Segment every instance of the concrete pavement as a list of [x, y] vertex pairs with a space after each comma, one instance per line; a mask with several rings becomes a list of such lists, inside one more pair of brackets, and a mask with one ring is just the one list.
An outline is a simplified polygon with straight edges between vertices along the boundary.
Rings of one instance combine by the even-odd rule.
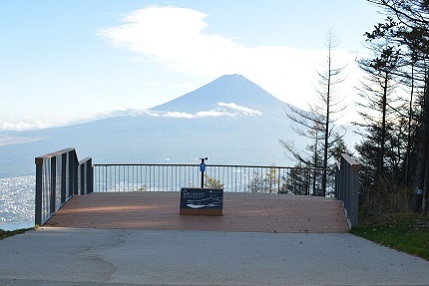
[[106, 229], [42, 227], [36, 230], [5, 239], [0, 241], [0, 285], [48, 285], [68, 286], [73, 285], [283, 285], [429, 285], [429, 262], [373, 243], [347, 233], [327, 233], [323, 234], [199, 231], [153, 230], [125, 229]]

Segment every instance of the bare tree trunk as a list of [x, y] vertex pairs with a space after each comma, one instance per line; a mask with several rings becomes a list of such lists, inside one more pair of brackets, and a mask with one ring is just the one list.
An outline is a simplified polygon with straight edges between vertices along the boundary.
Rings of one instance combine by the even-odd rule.
[[427, 88], [428, 84], [429, 78], [426, 78], [424, 94], [423, 110], [422, 119], [422, 124], [420, 132], [421, 144], [417, 156], [416, 176], [415, 181], [415, 199], [413, 205], [414, 211], [420, 211], [421, 207], [423, 196], [426, 171], [426, 167], [428, 158], [429, 138], [429, 89]]
[[332, 50], [331, 44], [329, 44], [328, 55], [328, 80], [327, 84], [326, 105], [326, 109], [325, 124], [324, 129], [325, 127], [324, 142], [324, 150], [323, 165], [322, 188], [322, 196], [325, 197], [326, 195], [327, 175], [328, 153], [329, 136], [330, 120], [330, 104], [331, 75], [332, 67], [331, 48]]
[[378, 176], [383, 176], [384, 170], [384, 158], [385, 154], [386, 132], [386, 127], [387, 105], [387, 94], [389, 77], [388, 72], [385, 73], [384, 86], [382, 102], [382, 119], [381, 136], [380, 145], [381, 143], [379, 154], [379, 158], [378, 173], [377, 171]]
[[414, 86], [414, 65], [412, 65], [411, 74], [411, 86], [410, 99], [409, 106], [408, 127], [407, 143], [406, 158], [406, 164], [405, 168], [406, 172], [406, 183], [408, 187], [410, 183], [410, 168], [411, 162], [410, 158], [411, 154], [411, 142], [412, 138], [411, 133], [411, 128], [413, 117], [413, 106]]
[[426, 163], [425, 177], [424, 186], [424, 190], [422, 196], [422, 200], [421, 204], [422, 214], [426, 214], [427, 210], [427, 204], [428, 192], [427, 192], [429, 184], [429, 178], [428, 180], [429, 170], [429, 160], [427, 160]]

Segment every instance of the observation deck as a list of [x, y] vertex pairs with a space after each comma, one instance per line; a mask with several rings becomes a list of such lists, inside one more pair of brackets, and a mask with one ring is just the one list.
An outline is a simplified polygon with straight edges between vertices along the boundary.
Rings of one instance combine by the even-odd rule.
[[348, 232], [347, 222], [341, 202], [334, 199], [311, 196], [299, 196], [279, 194], [249, 193], [224, 193], [224, 208], [222, 216], [179, 215], [179, 208], [180, 192], [128, 192], [126, 193], [94, 193], [83, 196], [75, 196], [59, 210], [46, 222], [44, 226], [84, 228], [142, 229], [149, 230], [188, 230], [211, 231], [240, 232], [270, 232], [285, 233], [289, 232], [302, 233], [341, 233]]

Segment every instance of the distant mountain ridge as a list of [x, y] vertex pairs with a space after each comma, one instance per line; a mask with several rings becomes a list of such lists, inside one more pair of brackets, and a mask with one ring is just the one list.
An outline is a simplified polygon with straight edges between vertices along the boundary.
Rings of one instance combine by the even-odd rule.
[[[305, 146], [291, 129], [291, 121], [284, 115], [290, 105], [279, 100], [256, 84], [239, 75], [225, 75], [192, 92], [186, 94], [178, 98], [145, 111], [138, 112], [134, 111], [131, 115], [122, 115], [70, 126], [33, 131], [17, 132], [0, 132], [0, 177], [35, 173], [34, 157], [68, 147], [75, 147], [80, 158], [92, 157], [94, 163], [198, 163], [198, 157], [209, 157], [208, 164], [290, 165], [293, 163], [284, 155], [284, 151], [279, 142], [279, 138], [296, 141], [299, 146]], [[14, 138], [18, 144], [1, 145], [1, 138]], [[31, 142], [24, 142], [26, 138], [31, 138]]]

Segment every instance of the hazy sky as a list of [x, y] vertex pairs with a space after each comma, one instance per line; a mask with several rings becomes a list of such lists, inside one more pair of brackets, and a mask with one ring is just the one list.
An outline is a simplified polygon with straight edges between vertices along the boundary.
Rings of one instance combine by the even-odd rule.
[[0, 99], [0, 130], [14, 130], [55, 126], [75, 120], [92, 118], [118, 110], [150, 108], [187, 93], [225, 74], [240, 74], [255, 82], [281, 100], [304, 108], [315, 95], [315, 71], [325, 58], [325, 41], [327, 32], [330, 28], [340, 41], [334, 58], [339, 65], [348, 64], [346, 85], [338, 91], [346, 96], [351, 107], [355, 96], [352, 88], [356, 80], [354, 59], [365, 53], [363, 33], [372, 30], [373, 25], [384, 18], [375, 7], [364, 0], [314, 0], [300, 1], [278, 0], [217, 0], [160, 1], [116, 0], [2, 0], [0, 4]]

